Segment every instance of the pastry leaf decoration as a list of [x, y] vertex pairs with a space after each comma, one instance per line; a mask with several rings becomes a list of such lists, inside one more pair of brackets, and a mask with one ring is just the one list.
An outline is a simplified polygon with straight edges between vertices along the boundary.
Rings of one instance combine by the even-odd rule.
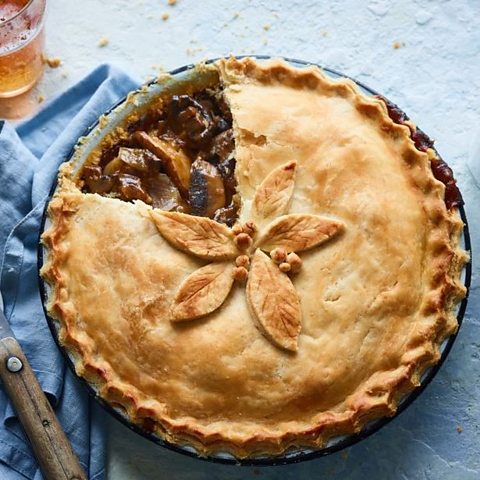
[[237, 254], [237, 250], [234, 240], [234, 236], [231, 230], [225, 225], [206, 217], [198, 217], [176, 212], [167, 212], [154, 210], [150, 213], [157, 228], [164, 238], [176, 248], [180, 250], [206, 260], [223, 260], [235, 258]]
[[[345, 229], [343, 222], [311, 214], [288, 214], [295, 183], [296, 161], [291, 161], [273, 170], [257, 187], [252, 204], [252, 216], [254, 220], [247, 221], [244, 225], [236, 224], [232, 229], [209, 218], [193, 216], [177, 212], [151, 210], [150, 215], [159, 232], [173, 247], [186, 253], [211, 262], [190, 274], [179, 287], [171, 307], [171, 322], [180, 322], [192, 320], [208, 315], [222, 306], [233, 286], [235, 279], [240, 283], [247, 281], [246, 290], [247, 302], [253, 318], [261, 333], [276, 347], [293, 352], [298, 351], [298, 340], [301, 329], [301, 301], [289, 275], [297, 273], [301, 267], [302, 261], [296, 253], [321, 245]], [[258, 224], [261, 228], [257, 236]], [[270, 256], [263, 252], [270, 252]]]
[[246, 288], [247, 300], [251, 313], [260, 326], [267, 338], [271, 340], [275, 345], [290, 351], [298, 351], [298, 337], [301, 327], [301, 314], [299, 297], [289, 277], [278, 268], [267, 255], [260, 250], [256, 250], [254, 254]]
[[262, 250], [271, 251], [276, 248], [282, 248], [289, 252], [298, 252], [312, 248], [328, 240], [340, 232], [343, 228], [343, 224], [337, 221], [315, 215], [307, 214], [288, 214], [280, 217], [271, 222], [256, 243]]
[[296, 169], [296, 162], [292, 161], [273, 170], [262, 182], [257, 188], [254, 197], [252, 207], [252, 214], [253, 218], [263, 224], [267, 220], [286, 213], [289, 209], [294, 188]]
[[206, 315], [217, 309], [223, 304], [231, 289], [234, 280], [233, 273], [234, 267], [231, 262], [221, 262], [217, 263], [211, 263], [197, 270], [187, 277], [181, 285], [174, 299], [172, 310], [172, 321], [179, 321], [195, 319]]

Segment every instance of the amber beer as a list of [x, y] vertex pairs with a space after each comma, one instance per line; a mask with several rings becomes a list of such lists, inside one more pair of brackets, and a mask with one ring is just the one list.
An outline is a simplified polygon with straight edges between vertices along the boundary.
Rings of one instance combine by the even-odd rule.
[[13, 97], [30, 89], [36, 82], [43, 72], [43, 59], [44, 37], [43, 26], [46, 0], [0, 0], [0, 97]]

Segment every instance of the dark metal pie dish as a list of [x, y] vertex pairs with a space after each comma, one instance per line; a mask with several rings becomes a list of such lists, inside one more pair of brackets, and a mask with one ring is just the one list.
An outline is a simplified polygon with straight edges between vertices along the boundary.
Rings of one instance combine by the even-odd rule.
[[[255, 455], [244, 458], [237, 458], [229, 452], [220, 452], [209, 455], [200, 454], [195, 447], [187, 443], [172, 443], [132, 422], [124, 410], [106, 401], [99, 395], [97, 386], [77, 375], [75, 368], [75, 356], [63, 346], [59, 339], [60, 323], [48, 314], [46, 305], [51, 294], [51, 286], [39, 275], [39, 287], [46, 318], [51, 331], [71, 370], [84, 385], [90, 395], [108, 412], [127, 427], [151, 441], [168, 449], [193, 457], [224, 464], [259, 465], [282, 465], [320, 457], [341, 450], [366, 438], [386, 425], [408, 407], [425, 389], [435, 376], [446, 359], [454, 343], [458, 331], [444, 340], [440, 347], [440, 360], [424, 372], [419, 386], [404, 396], [400, 401], [394, 416], [377, 419], [367, 422], [358, 433], [335, 436], [329, 439], [323, 447], [317, 449], [292, 447], [280, 455]], [[143, 86], [123, 99], [102, 115], [98, 121], [87, 129], [68, 159], [74, 171], [80, 172], [84, 166], [91, 153], [110, 133], [135, 111], [149, 105], [158, 95], [170, 90], [173, 92], [187, 84], [204, 80], [198, 78], [198, 72], [194, 65], [187, 65], [171, 72], [169, 77], [160, 82], [155, 81]], [[471, 247], [467, 221], [461, 199], [456, 193], [456, 187], [447, 165], [443, 162], [437, 166], [436, 178], [447, 185], [447, 196], [458, 210], [464, 225], [460, 247], [470, 254]], [[468, 291], [457, 307], [457, 321], [460, 329], [466, 308], [471, 276], [471, 262], [464, 265], [461, 281]], [[408, 119], [399, 108], [385, 99], [392, 120], [398, 123], [406, 123]], [[419, 130], [416, 137], [411, 137], [420, 148], [433, 148], [433, 144], [425, 134]], [[49, 251], [39, 240], [38, 255], [38, 264], [39, 272], [48, 259]], [[40, 231], [40, 235], [51, 226], [51, 222], [47, 213], [47, 202]], [[354, 80], [363, 94], [370, 96], [378, 96], [377, 92]], [[349, 78], [336, 71], [322, 67], [323, 72], [333, 78]], [[292, 66], [302, 68], [313, 64], [297, 60], [285, 59]], [[57, 179], [52, 186], [49, 201], [57, 190]], [[258, 56], [256, 60], [265, 60], [270, 57]]]

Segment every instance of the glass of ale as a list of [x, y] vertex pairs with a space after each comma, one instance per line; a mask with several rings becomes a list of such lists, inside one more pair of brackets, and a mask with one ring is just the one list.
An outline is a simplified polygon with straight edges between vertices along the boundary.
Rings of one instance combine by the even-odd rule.
[[46, 4], [46, 0], [0, 0], [0, 98], [13, 97], [27, 91], [33, 86], [43, 73], [43, 62], [44, 34], [43, 30]]

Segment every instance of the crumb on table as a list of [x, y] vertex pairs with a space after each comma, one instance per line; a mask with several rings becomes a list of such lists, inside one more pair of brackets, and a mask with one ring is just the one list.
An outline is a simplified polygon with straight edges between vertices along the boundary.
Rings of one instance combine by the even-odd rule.
[[45, 101], [45, 96], [41, 94], [39, 96], [38, 94], [37, 100], [39, 104]]
[[168, 0], [168, 5], [172, 6], [176, 5], [177, 1], [178, 0]]
[[61, 64], [62, 63], [60, 58], [56, 57], [45, 57], [44, 55], [43, 60], [43, 62], [49, 66], [51, 68], [58, 68]]
[[97, 45], [101, 48], [106, 47], [109, 43], [109, 39], [106, 37], [104, 36], [100, 38]]
[[393, 44], [393, 48], [395, 49], [399, 49], [405, 46], [405, 43], [403, 42], [395, 41]]
[[164, 12], [161, 16], [161, 19], [164, 21], [168, 20], [168, 19], [170, 15], [170, 14], [165, 12], [165, 14]]
[[165, 67], [163, 65], [157, 64], [152, 64], [151, 67], [152, 69], [157, 70], [160, 72], [165, 72]]
[[458, 433], [462, 433], [463, 429], [459, 424], [456, 428], [456, 429]]

